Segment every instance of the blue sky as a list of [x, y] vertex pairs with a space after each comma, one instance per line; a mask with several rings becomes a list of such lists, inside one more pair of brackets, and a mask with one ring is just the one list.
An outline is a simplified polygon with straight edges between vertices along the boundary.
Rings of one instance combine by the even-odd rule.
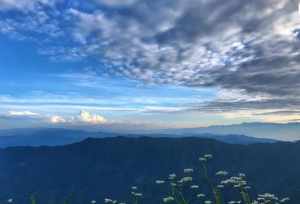
[[86, 1], [48, 0], [0, 0], [0, 128], [60, 126], [80, 126], [84, 125], [132, 128], [136, 127], [155, 128], [190, 127], [231, 124], [245, 122], [274, 122], [283, 123], [300, 121], [299, 72], [299, 39], [300, 19], [296, 2], [284, 0], [273, 0], [244, 2], [233, 0], [224, 5], [221, 0], [212, 1], [176, 0], [159, 1], [135, 0], [90, 0]]
[[[176, 126], [183, 118], [191, 118], [184, 123], [188, 126], [195, 125], [203, 119], [193, 114], [185, 114], [192, 104], [213, 100], [216, 97], [214, 88], [189, 88], [172, 85], [162, 85], [150, 84], [130, 79], [120, 76], [98, 76], [94, 67], [99, 67], [97, 61], [90, 60], [70, 61], [55, 61], [39, 54], [35, 45], [30, 42], [13, 40], [5, 36], [1, 36], [0, 44], [5, 51], [0, 53], [1, 68], [0, 78], [1, 108], [0, 108], [2, 115], [6, 115], [13, 111], [22, 113], [26, 111], [43, 115], [50, 118], [52, 116], [71, 117], [79, 115], [80, 111], [84, 110], [88, 111], [92, 114], [100, 114], [112, 121], [123, 123], [138, 123], [138, 121], [145, 120], [146, 125], [165, 126], [161, 120]], [[36, 121], [29, 115], [27, 119], [25, 113], [20, 120], [13, 116], [12, 118], [6, 117], [5, 120], [10, 120], [8, 127], [34, 125], [47, 125], [45, 120], [39, 122], [40, 116]]]

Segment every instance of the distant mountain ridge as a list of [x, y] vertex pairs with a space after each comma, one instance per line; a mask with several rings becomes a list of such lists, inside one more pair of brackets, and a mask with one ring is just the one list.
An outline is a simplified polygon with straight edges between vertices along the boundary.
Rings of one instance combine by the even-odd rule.
[[58, 146], [70, 144], [81, 141], [85, 139], [90, 137], [97, 138], [111, 137], [116, 135], [112, 133], [91, 132], [80, 130], [64, 129], [58, 128], [47, 128], [43, 129], [28, 129], [24, 132], [10, 132], [11, 134], [7, 136], [0, 136], [0, 147], [5, 147], [28, 146]]
[[268, 138], [277, 140], [292, 141], [296, 141], [300, 140], [300, 123], [282, 123], [284, 124], [276, 123], [261, 123], [255, 122], [257, 123], [245, 123], [229, 125], [218, 125], [205, 127], [187, 128], [181, 128], [171, 129], [159, 130], [158, 132], [166, 134], [186, 135], [201, 134], [207, 134], [226, 135], [230, 134], [235, 135], [246, 135], [258, 138]]
[[79, 142], [87, 138], [100, 138], [121, 136], [132, 137], [144, 137], [144, 136], [156, 138], [162, 137], [166, 137], [170, 138], [175, 137], [189, 137], [204, 138], [213, 139], [227, 143], [232, 144], [244, 144], [267, 143], [272, 143], [277, 142], [276, 140], [250, 137], [243, 135], [236, 135], [232, 134], [224, 135], [209, 134], [205, 133], [199, 134], [188, 134], [184, 135], [170, 134], [129, 134], [98, 132], [91, 132], [80, 130], [76, 130], [51, 128], [49, 129], [45, 129], [29, 130], [22, 132], [17, 133], [12, 131], [10, 136], [0, 136], [0, 147], [27, 146], [55, 146], [71, 144], [77, 142]]

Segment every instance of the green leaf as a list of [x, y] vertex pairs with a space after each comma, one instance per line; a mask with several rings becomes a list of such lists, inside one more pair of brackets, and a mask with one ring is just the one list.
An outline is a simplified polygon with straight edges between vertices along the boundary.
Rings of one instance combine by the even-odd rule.
[[36, 200], [34, 195], [33, 194], [30, 198], [31, 202], [31, 204], [37, 204]]

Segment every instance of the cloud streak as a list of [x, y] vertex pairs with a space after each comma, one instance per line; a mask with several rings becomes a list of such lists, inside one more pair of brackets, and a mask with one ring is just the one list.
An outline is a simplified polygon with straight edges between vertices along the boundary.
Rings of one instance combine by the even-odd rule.
[[8, 116], [27, 116], [31, 117], [36, 116], [40, 116], [38, 115], [40, 114], [29, 111], [9, 111], [8, 114]]

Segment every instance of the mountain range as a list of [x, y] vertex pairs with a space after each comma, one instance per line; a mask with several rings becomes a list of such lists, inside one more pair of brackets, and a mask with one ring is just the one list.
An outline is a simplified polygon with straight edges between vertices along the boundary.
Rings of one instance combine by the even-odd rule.
[[170, 134], [177, 135], [188, 135], [203, 134], [210, 133], [208, 134], [225, 135], [231, 134], [238, 135], [246, 135], [258, 138], [266, 138], [278, 140], [291, 141], [295, 141], [300, 140], [300, 123], [281, 123], [283, 124], [277, 123], [262, 123], [257, 122], [253, 123], [246, 123], [227, 125], [220, 125], [204, 127], [188, 128], [167, 129], [157, 131], [160, 133]]
[[208, 138], [213, 139], [227, 143], [234, 144], [243, 144], [266, 143], [272, 143], [277, 142], [277, 140], [261, 138], [257, 138], [243, 135], [227, 134], [228, 135], [205, 133], [186, 133], [177, 131], [182, 134], [162, 133], [144, 133], [136, 134], [130, 133], [122, 133], [100, 132], [93, 132], [81, 130], [64, 129], [54, 128], [46, 128], [42, 129], [33, 129], [7, 130], [2, 132], [2, 136], [0, 136], [0, 147], [27, 146], [53, 146], [70, 144], [81, 141], [87, 138], [101, 138], [121, 136], [132, 137], [141, 137], [146, 136], [155, 138], [164, 137], [172, 138], [173, 137], [185, 137]]
[[[130, 196], [130, 189], [131, 185], [137, 185], [144, 194], [142, 203], [148, 204], [153, 203], [159, 203], [161, 196], [165, 195], [163, 188], [156, 185], [155, 180], [164, 178], [173, 172], [182, 177], [184, 168], [194, 168], [198, 173], [199, 166], [198, 157], [206, 153], [213, 154], [214, 159], [208, 163], [210, 176], [214, 177], [216, 171], [225, 170], [232, 175], [242, 172], [247, 175], [247, 179], [252, 187], [251, 193], [263, 193], [267, 192], [274, 193], [282, 197], [287, 196], [291, 197], [291, 204], [298, 204], [300, 199], [300, 157], [296, 156], [300, 154], [300, 142], [280, 142], [268, 144], [252, 144], [248, 145], [228, 144], [209, 139], [193, 138], [158, 138], [142, 137], [136, 138], [116, 137], [99, 139], [89, 138], [77, 143], [64, 146], [48, 147], [13, 147], [0, 149], [0, 203], [4, 203], [6, 199], [13, 198], [16, 203], [27, 203], [30, 195], [34, 194], [39, 203], [62, 203], [63, 199], [68, 198], [72, 204], [89, 203], [93, 198], [101, 203], [105, 197], [128, 200]], [[207, 189], [203, 187], [205, 183], [199, 175], [201, 192], [207, 193]]]

